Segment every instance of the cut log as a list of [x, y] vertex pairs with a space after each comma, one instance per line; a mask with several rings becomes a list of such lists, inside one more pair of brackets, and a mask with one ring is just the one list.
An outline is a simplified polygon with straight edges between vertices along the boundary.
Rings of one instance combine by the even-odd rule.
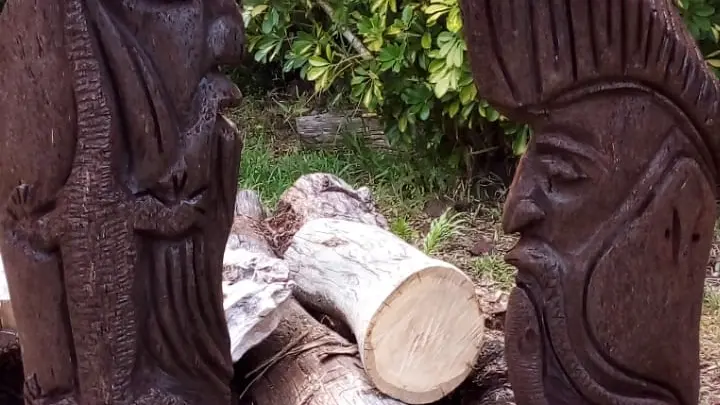
[[0, 258], [0, 329], [5, 328], [16, 329], [15, 320], [11, 306], [9, 290], [2, 261]]
[[[250, 372], [244, 382], [242, 403], [259, 405], [402, 405], [401, 403], [382, 394], [373, 388], [364, 371], [357, 356], [357, 347], [341, 337], [314, 319], [294, 300], [290, 299], [286, 305], [285, 316], [267, 338], [248, 351], [238, 365], [246, 372], [237, 374], [244, 376]], [[241, 230], [243, 234], [235, 235], [253, 250], [245, 253], [255, 258], [256, 262], [269, 267], [278, 266], [281, 274], [285, 272], [285, 263], [275, 256], [262, 234], [256, 217], [242, 216], [236, 219], [233, 234]], [[261, 246], [266, 246], [265, 252], [260, 251]], [[274, 273], [269, 271], [264, 274]]]
[[262, 341], [274, 330], [285, 315], [286, 306], [291, 296], [291, 284], [287, 267], [282, 261], [260, 256], [246, 251], [237, 250], [226, 252], [224, 260], [224, 274], [234, 273], [249, 277], [226, 281], [223, 287], [224, 299], [224, 310], [231, 342], [231, 353], [233, 362], [237, 362], [248, 350]]
[[468, 379], [457, 389], [453, 393], [435, 405], [515, 405], [514, 396], [512, 392], [507, 374], [507, 366], [504, 355], [504, 335], [501, 331], [486, 330], [484, 337], [485, 342], [478, 362], [475, 367], [476, 371], [472, 377]]
[[308, 220], [294, 235], [284, 255], [297, 286], [295, 294], [304, 306], [312, 306], [325, 313], [343, 320], [350, 326], [357, 340], [364, 367], [370, 379], [379, 390], [406, 403], [421, 404], [439, 400], [460, 385], [470, 374], [481, 350], [484, 321], [473, 283], [468, 276], [451, 264], [429, 257], [390, 232], [377, 226], [333, 218]]
[[249, 390], [253, 405], [402, 405], [402, 403], [383, 394], [375, 389], [367, 377], [360, 361], [357, 357], [357, 346], [353, 345], [311, 317], [294, 299], [290, 305], [289, 314], [266, 340], [249, 351], [243, 360], [243, 366], [254, 365], [259, 366], [247, 375], [251, 383]]
[[250, 225], [264, 218], [265, 211], [258, 196], [251, 191], [243, 190], [238, 193], [235, 203], [235, 218], [230, 236], [226, 244], [223, 267], [223, 279], [224, 309], [231, 341], [231, 353], [233, 362], [237, 362], [248, 350], [262, 341], [277, 327], [280, 321], [286, 314], [286, 308], [292, 296], [292, 284], [289, 270], [283, 261], [263, 254], [271, 247], [260, 238], [245, 237], [254, 234]]
[[343, 144], [344, 139], [347, 135], [360, 137], [368, 147], [379, 149], [391, 149], [384, 133], [382, 125], [376, 117], [354, 115], [352, 111], [341, 113], [329, 113], [298, 117], [295, 122], [298, 135], [301, 141], [308, 146], [319, 148], [331, 149]]
[[355, 189], [339, 177], [328, 173], [310, 173], [302, 176], [289, 188], [280, 197], [275, 217], [281, 217], [285, 211], [291, 211], [294, 215], [295, 232], [305, 223], [311, 220], [321, 218], [336, 218], [373, 225], [388, 230], [388, 223], [385, 217], [378, 210], [371, 191], [368, 187], [362, 187]]

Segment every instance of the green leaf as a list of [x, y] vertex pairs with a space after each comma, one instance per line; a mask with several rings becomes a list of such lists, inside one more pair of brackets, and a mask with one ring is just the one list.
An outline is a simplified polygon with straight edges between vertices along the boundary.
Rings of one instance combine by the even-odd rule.
[[429, 117], [431, 109], [431, 107], [430, 103], [425, 103], [423, 105], [419, 115], [419, 118], [423, 121], [427, 120]]
[[486, 111], [487, 115], [487, 117], [486, 117], [488, 121], [493, 122], [497, 121], [500, 117], [500, 115], [496, 110], [492, 108], [488, 108]]
[[448, 66], [461, 67], [463, 63], [464, 59], [464, 52], [460, 46], [454, 46], [450, 51], [447, 56]]
[[398, 120], [398, 127], [400, 131], [401, 132], [405, 132], [407, 128], [408, 123], [407, 116], [402, 114]]
[[446, 12], [449, 10], [449, 6], [442, 4], [432, 4], [426, 7], [425, 7], [423, 11], [428, 15], [437, 14], [437, 13]]
[[328, 70], [326, 67], [312, 67], [308, 69], [307, 74], [307, 80], [313, 81], [317, 80], [320, 76], [324, 75]]
[[700, 4], [693, 10], [695, 15], [703, 17], [708, 17], [712, 16], [715, 12], [715, 8], [707, 4]]
[[254, 17], [255, 17], [263, 13], [269, 6], [266, 4], [262, 4], [252, 7], [251, 12], [251, 16]]
[[477, 94], [477, 90], [474, 84], [469, 84], [471, 85], [466, 86], [461, 89], [459, 97], [462, 104], [465, 105], [469, 103], [470, 101], [474, 100]]
[[311, 56], [311, 57], [307, 59], [311, 66], [316, 67], [320, 67], [327, 66], [331, 63], [330, 62], [323, 58], [319, 56]]
[[456, 116], [460, 108], [460, 104], [457, 100], [448, 106], [446, 110], [449, 116], [452, 118]]
[[447, 65], [444, 59], [436, 59], [432, 61], [428, 67], [428, 72], [431, 73], [435, 73], [446, 68], [448, 66]]
[[432, 38], [430, 32], [425, 32], [422, 37], [421, 41], [421, 45], [423, 49], [430, 49], [432, 45]]
[[708, 59], [707, 62], [708, 63], [712, 66], [718, 68], [720, 68], [720, 59]]
[[529, 133], [529, 129], [526, 125], [520, 133], [514, 137], [512, 148], [514, 153], [518, 156], [524, 154], [527, 149]]
[[446, 76], [445, 76], [436, 83], [433, 89], [435, 94], [437, 98], [440, 98], [444, 96], [447, 92], [449, 88], [450, 84], [450, 79]]
[[453, 8], [448, 15], [447, 19], [446, 24], [448, 31], [455, 33], [459, 32], [462, 28], [462, 20], [459, 8]]

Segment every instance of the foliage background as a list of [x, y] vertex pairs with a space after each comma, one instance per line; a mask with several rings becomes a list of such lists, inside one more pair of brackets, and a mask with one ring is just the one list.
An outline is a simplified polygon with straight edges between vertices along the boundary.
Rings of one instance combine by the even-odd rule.
[[[294, 74], [313, 83], [316, 94], [323, 94], [333, 103], [349, 103], [357, 109], [376, 113], [382, 118], [389, 141], [419, 150], [443, 153], [450, 165], [460, 165], [488, 152], [497, 151], [514, 157], [523, 153], [530, 135], [530, 128], [509, 121], [487, 104], [474, 86], [469, 69], [458, 0], [245, 0], [243, 4], [249, 49], [255, 62], [265, 65], [277, 65], [286, 74]], [[717, 71], [720, 66], [720, 0], [674, 0], [709, 63]]]

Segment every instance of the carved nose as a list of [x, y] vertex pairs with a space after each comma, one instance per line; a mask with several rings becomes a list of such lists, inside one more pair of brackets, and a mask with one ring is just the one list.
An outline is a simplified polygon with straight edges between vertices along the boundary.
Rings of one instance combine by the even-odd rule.
[[208, 35], [208, 44], [217, 65], [239, 65], [243, 57], [245, 40], [244, 35], [244, 25], [241, 15], [233, 13], [232, 15], [225, 15], [214, 21], [210, 27]]
[[514, 233], [519, 232], [531, 226], [544, 219], [546, 214], [535, 202], [529, 199], [522, 199], [515, 203], [510, 202], [507, 206], [503, 219], [503, 228], [506, 233]]

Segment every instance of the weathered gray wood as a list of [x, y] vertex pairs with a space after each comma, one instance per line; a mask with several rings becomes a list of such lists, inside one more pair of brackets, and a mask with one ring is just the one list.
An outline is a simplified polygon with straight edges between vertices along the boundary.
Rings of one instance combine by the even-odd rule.
[[[250, 350], [242, 360], [242, 368], [252, 372], [248, 382], [247, 395], [242, 401], [247, 404], [262, 405], [403, 405], [398, 401], [391, 399], [376, 391], [368, 379], [357, 357], [357, 347], [315, 320], [294, 300], [290, 299], [284, 309], [285, 317], [266, 339]], [[285, 262], [276, 256], [260, 231], [259, 216], [250, 214], [238, 217], [232, 233], [243, 232], [237, 237], [253, 249], [246, 253], [256, 259], [256, 263], [278, 268], [287, 268]], [[261, 208], [247, 204], [239, 213], [263, 212]], [[250, 191], [246, 196], [248, 200], [260, 201], [252, 198]]]
[[342, 144], [346, 135], [361, 137], [369, 147], [381, 149], [389, 149], [390, 147], [383, 130], [383, 126], [376, 117], [353, 115], [351, 111], [343, 113], [326, 113], [299, 117], [295, 119], [296, 128], [299, 138], [302, 142], [309, 146], [324, 148], [332, 148]]

